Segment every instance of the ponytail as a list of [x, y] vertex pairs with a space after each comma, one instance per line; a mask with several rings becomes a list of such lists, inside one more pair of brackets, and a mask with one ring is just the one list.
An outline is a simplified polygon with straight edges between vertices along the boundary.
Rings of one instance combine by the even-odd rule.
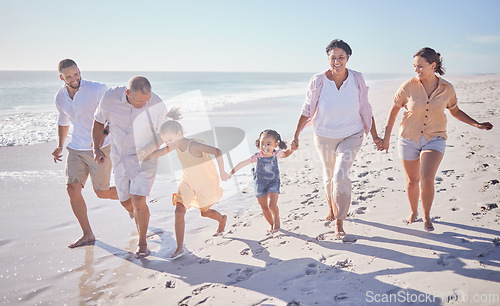
[[180, 110], [180, 107], [172, 107], [168, 113], [167, 113], [166, 117], [172, 118], [173, 120], [177, 120], [177, 121], [181, 119], [182, 117]]
[[163, 123], [160, 129], [160, 133], [162, 134], [170, 132], [171, 133], [175, 133], [179, 132], [183, 133], [183, 129], [181, 124], [177, 121], [182, 118], [181, 114], [180, 109], [179, 107], [174, 107], [170, 109], [171, 110], [167, 113], [166, 117], [173, 119], [174, 120], [168, 120]]

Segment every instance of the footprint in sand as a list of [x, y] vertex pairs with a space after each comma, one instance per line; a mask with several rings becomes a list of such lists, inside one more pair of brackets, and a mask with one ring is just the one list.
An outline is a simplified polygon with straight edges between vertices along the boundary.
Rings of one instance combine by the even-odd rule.
[[483, 184], [483, 187], [479, 190], [482, 192], [486, 191], [488, 189], [492, 186], [499, 184], [500, 182], [498, 179], [494, 179], [492, 180], [491, 180], [487, 182], [486, 181], [484, 186]]
[[193, 290], [192, 293], [193, 295], [197, 295], [201, 293], [204, 290], [211, 287], [213, 285], [209, 284], [206, 284], [208, 285], [204, 285]]
[[367, 176], [369, 173], [370, 172], [364, 172], [359, 174], [358, 173], [358, 177], [361, 177], [359, 178]]
[[312, 275], [317, 274], [319, 269], [318, 268], [317, 264], [314, 263], [310, 263], [305, 270], [306, 275]]
[[437, 264], [443, 266], [448, 266], [450, 264], [450, 260], [456, 259], [456, 257], [452, 255], [446, 254], [440, 254], [438, 259]]
[[165, 283], [165, 288], [170, 288], [172, 289], [176, 287], [176, 283], [175, 280], [170, 280]]
[[358, 214], [365, 214], [365, 209], [366, 211], [367, 207], [360, 207], [356, 209], [355, 213]]
[[203, 258], [198, 261], [199, 264], [205, 264], [210, 262], [211, 261], [211, 257], [212, 256], [208, 255], [207, 256]]
[[343, 293], [339, 293], [334, 296], [334, 300], [338, 301], [347, 299], [348, 297], [347, 293], [341, 292]]
[[240, 253], [240, 255], [249, 255], [251, 250], [250, 248], [247, 248], [243, 249]]
[[353, 265], [352, 261], [347, 258], [343, 261], [339, 261], [335, 264], [333, 266], [334, 268], [341, 269], [347, 268], [352, 266]]
[[456, 172], [454, 171], [456, 170], [445, 170], [441, 171], [442, 174], [448, 177], [449, 177]]
[[193, 297], [191, 296], [187, 296], [180, 301], [178, 303], [179, 306], [183, 306], [188, 305], [189, 300]]
[[248, 267], [248, 268], [241, 269], [237, 269], [227, 276], [229, 277], [233, 279], [234, 279], [235, 282], [239, 282], [247, 280], [254, 274], [254, 272], [252, 268]]

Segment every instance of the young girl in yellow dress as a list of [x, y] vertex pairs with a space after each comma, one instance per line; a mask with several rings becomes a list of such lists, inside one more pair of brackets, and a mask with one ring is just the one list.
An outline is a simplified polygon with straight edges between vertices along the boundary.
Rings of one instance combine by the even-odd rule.
[[172, 201], [175, 206], [175, 231], [177, 248], [171, 256], [172, 260], [178, 258], [184, 254], [183, 244], [184, 240], [185, 222], [184, 217], [187, 209], [191, 207], [198, 208], [201, 212], [201, 216], [210, 218], [216, 220], [219, 224], [215, 235], [219, 235], [224, 231], [227, 218], [226, 214], [225, 216], [210, 208], [221, 198], [223, 191], [219, 184], [219, 177], [214, 163], [209, 154], [215, 155], [221, 178], [225, 182], [229, 177], [224, 168], [224, 164], [221, 150], [215, 147], [204, 144], [193, 139], [188, 139], [183, 136], [183, 129], [180, 123], [174, 120], [168, 120], [161, 127], [160, 136], [166, 147], [155, 151], [149, 156], [154, 157], [162, 156], [176, 149], [179, 160], [182, 164], [183, 174], [177, 193], [173, 194]]

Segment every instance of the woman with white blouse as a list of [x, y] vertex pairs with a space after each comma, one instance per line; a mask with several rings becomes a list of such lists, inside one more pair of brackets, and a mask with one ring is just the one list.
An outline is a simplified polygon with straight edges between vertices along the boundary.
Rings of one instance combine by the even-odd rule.
[[314, 125], [314, 141], [323, 165], [323, 178], [329, 210], [326, 220], [336, 220], [336, 232], [338, 237], [345, 237], [343, 222], [347, 217], [351, 201], [351, 182], [349, 178], [350, 169], [361, 146], [365, 133], [371, 132], [373, 140], [379, 149], [381, 149], [382, 141], [377, 135], [371, 107], [368, 101], [368, 89], [361, 73], [345, 68], [352, 53], [350, 46], [343, 41], [335, 39], [327, 46], [326, 51], [330, 65], [330, 69], [315, 75], [311, 79], [304, 103], [291, 146], [296, 150], [299, 146], [299, 134], [305, 126]]

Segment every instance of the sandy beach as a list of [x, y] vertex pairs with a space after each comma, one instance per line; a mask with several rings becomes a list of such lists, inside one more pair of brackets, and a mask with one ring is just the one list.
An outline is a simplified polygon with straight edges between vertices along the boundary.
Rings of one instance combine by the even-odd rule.
[[[172, 261], [168, 258], [175, 249], [173, 208], [170, 195], [178, 188], [169, 176], [159, 176], [148, 199], [151, 215], [148, 240], [152, 255], [139, 260], [133, 255], [138, 239], [134, 223], [117, 201], [97, 199], [89, 185], [84, 190], [90, 221], [97, 240], [93, 245], [70, 249], [65, 247], [82, 233], [72, 213], [64, 183], [64, 163], [54, 164], [51, 157], [55, 143], [0, 148], [1, 227], [0, 242], [0, 303], [31, 305], [44, 304], [135, 305], [139, 303], [153, 305], [345, 305], [422, 303], [428, 305], [467, 304], [500, 305], [500, 142], [500, 75], [443, 77], [455, 86], [460, 108], [479, 121], [490, 121], [495, 127], [490, 131], [479, 130], [456, 120], [448, 113], [448, 137], [446, 153], [436, 176], [436, 192], [432, 213], [435, 232], [424, 232], [422, 219], [408, 226], [402, 221], [411, 211], [406, 197], [404, 172], [395, 148], [398, 133], [395, 127], [389, 154], [377, 152], [370, 137], [366, 139], [352, 169], [353, 193], [351, 208], [344, 227], [348, 235], [342, 240], [335, 239], [333, 222], [325, 221], [327, 210], [321, 175], [322, 168], [313, 143], [311, 128], [302, 133], [300, 149], [280, 164], [282, 187], [279, 202], [282, 230], [272, 235], [266, 233], [268, 226], [254, 196], [248, 166], [223, 185], [224, 189], [238, 190], [224, 196], [214, 208], [229, 216], [225, 233], [219, 237], [212, 236], [217, 227], [214, 221], [202, 217], [192, 208], [186, 215], [185, 256]], [[402, 82], [396, 80], [369, 91], [378, 130], [381, 136], [394, 93]], [[257, 135], [246, 135], [251, 142]], [[288, 123], [293, 130], [296, 121]]]

